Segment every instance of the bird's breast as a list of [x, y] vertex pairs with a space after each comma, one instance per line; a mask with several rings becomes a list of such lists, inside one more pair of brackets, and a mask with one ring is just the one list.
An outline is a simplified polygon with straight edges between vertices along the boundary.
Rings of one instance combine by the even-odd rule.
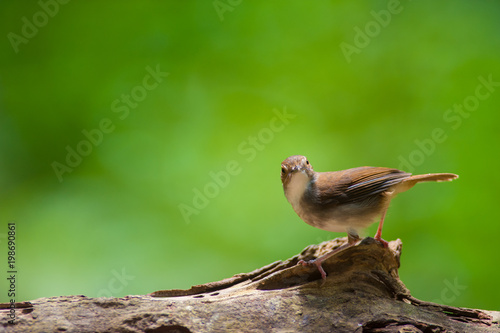
[[296, 207], [299, 207], [302, 198], [309, 185], [310, 181], [308, 175], [303, 172], [298, 172], [293, 174], [285, 190], [285, 195], [292, 206], [296, 211]]

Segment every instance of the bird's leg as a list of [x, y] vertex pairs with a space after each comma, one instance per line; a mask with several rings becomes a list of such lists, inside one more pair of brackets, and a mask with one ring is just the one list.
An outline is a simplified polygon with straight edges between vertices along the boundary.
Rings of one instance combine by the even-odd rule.
[[355, 233], [348, 232], [348, 243], [336, 248], [329, 252], [313, 260], [305, 261], [301, 260], [297, 263], [304, 266], [315, 265], [320, 273], [324, 283], [327, 275], [322, 266], [322, 262], [331, 257], [337, 253], [350, 247], [356, 244], [360, 240], [359, 236]]
[[388, 242], [382, 239], [382, 229], [384, 221], [386, 215], [387, 209], [382, 213], [382, 214], [377, 231], [374, 237], [374, 239], [381, 243], [386, 249], [388, 246]]

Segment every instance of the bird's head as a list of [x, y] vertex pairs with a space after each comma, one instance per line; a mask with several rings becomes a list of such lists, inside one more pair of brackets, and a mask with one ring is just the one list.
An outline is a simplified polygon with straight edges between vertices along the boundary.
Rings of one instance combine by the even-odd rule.
[[286, 189], [294, 175], [301, 173], [310, 179], [314, 176], [314, 171], [311, 165], [305, 156], [297, 155], [293, 155], [284, 160], [281, 165], [281, 180], [284, 188]]

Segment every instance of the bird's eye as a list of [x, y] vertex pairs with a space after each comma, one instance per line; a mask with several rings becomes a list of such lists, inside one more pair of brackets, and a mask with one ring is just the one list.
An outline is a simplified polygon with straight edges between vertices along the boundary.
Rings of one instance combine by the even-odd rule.
[[306, 164], [309, 165], [309, 161], [307, 160], [306, 159]]
[[283, 174], [286, 172], [286, 169], [283, 167], [282, 166], [281, 171]]

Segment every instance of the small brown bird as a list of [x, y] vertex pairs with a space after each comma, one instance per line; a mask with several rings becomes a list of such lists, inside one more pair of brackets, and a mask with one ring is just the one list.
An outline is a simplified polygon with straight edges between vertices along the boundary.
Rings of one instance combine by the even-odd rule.
[[321, 274], [323, 279], [326, 279], [326, 274], [320, 263], [338, 252], [356, 244], [360, 239], [358, 232], [372, 224], [380, 215], [380, 222], [374, 238], [386, 248], [388, 243], [382, 239], [382, 228], [386, 212], [390, 202], [396, 195], [409, 189], [419, 182], [434, 181], [438, 182], [455, 180], [459, 176], [451, 173], [438, 173], [413, 176], [409, 173], [395, 169], [380, 167], [361, 167], [333, 172], [315, 172], [305, 156], [293, 155], [283, 161], [281, 165], [281, 178], [285, 195], [295, 211], [303, 221], [317, 228], [334, 232], [348, 232], [348, 243], [314, 260], [306, 262], [302, 260], [298, 264], [307, 265], [316, 265]]

